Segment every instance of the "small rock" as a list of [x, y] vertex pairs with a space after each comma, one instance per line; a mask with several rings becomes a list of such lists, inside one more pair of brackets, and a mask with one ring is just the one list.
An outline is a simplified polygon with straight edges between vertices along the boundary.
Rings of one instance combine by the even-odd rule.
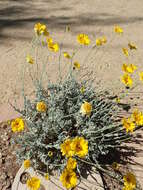
[[0, 177], [0, 179], [4, 181], [7, 177], [6, 173], [3, 173]]

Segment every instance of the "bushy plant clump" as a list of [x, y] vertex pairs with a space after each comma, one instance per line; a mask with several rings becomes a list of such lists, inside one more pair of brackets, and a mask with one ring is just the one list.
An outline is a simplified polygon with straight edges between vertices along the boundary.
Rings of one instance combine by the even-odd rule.
[[[77, 184], [77, 179], [80, 179], [84, 172], [88, 172], [89, 167], [94, 167], [99, 171], [104, 172], [110, 176], [121, 180], [121, 176], [115, 175], [105, 167], [106, 163], [101, 160], [102, 156], [109, 156], [111, 152], [119, 149], [121, 144], [131, 137], [129, 131], [133, 131], [135, 127], [135, 123], [124, 119], [123, 124], [118, 118], [119, 107], [118, 107], [116, 102], [109, 98], [109, 93], [106, 91], [98, 91], [98, 88], [93, 88], [92, 84], [90, 81], [79, 81], [74, 73], [71, 65], [68, 77], [56, 83], [52, 83], [48, 82], [47, 89], [43, 87], [39, 79], [36, 79], [36, 98], [31, 102], [24, 94], [24, 106], [23, 110], [15, 109], [21, 113], [24, 121], [20, 118], [12, 122], [12, 132], [21, 131], [18, 136], [16, 133], [14, 141], [18, 145], [16, 153], [19, 162], [26, 160], [26, 167], [31, 165], [36, 171], [43, 172], [50, 174], [54, 171], [56, 171], [61, 175], [60, 180], [67, 189], [75, 187]], [[55, 52], [59, 51], [59, 46], [50, 38], [45, 25], [38, 23], [35, 27], [35, 31], [39, 41], [42, 34], [43, 35], [47, 36], [47, 42], [49, 50]], [[80, 34], [77, 39], [81, 45], [90, 45], [90, 40], [86, 34]], [[107, 42], [106, 38], [97, 39], [96, 46], [100, 46]], [[28, 54], [27, 63], [34, 64], [34, 59]], [[77, 62], [73, 62], [74, 69], [80, 69], [80, 64]], [[66, 52], [64, 52], [64, 57], [71, 60], [72, 65], [72, 57]], [[122, 29], [118, 27], [119, 33], [122, 33]], [[141, 122], [142, 115], [140, 115], [140, 124]], [[29, 185], [32, 182], [28, 182]]]

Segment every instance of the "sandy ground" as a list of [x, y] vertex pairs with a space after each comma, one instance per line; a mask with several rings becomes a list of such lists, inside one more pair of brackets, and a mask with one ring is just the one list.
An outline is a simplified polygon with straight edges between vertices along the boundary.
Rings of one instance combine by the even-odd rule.
[[[50, 33], [58, 43], [63, 42], [63, 51], [68, 51], [70, 53], [80, 47], [76, 42], [76, 35], [79, 33], [86, 33], [90, 36], [93, 45], [96, 38], [104, 35], [107, 37], [108, 41], [107, 45], [98, 49], [98, 51], [93, 51], [90, 58], [86, 61], [86, 65], [91, 72], [92, 70], [97, 82], [95, 85], [99, 85], [103, 88], [113, 88], [115, 93], [117, 93], [124, 88], [120, 81], [120, 76], [122, 73], [121, 68], [122, 62], [128, 62], [136, 64], [141, 72], [143, 69], [143, 61], [142, 57], [143, 53], [143, 37], [142, 33], [143, 25], [143, 0], [119, 0], [121, 1], [113, 0], [87, 0], [89, 1], [81, 0], [80, 1], [74, 0], [25, 0], [0, 0], [0, 69], [0, 104], [1, 108], [0, 113], [0, 120], [7, 119], [4, 117], [9, 117], [11, 112], [9, 107], [7, 107], [8, 100], [12, 101], [16, 97], [19, 101], [20, 97], [21, 85], [21, 71], [23, 66], [26, 66], [25, 83], [25, 88], [26, 92], [29, 96], [33, 96], [33, 85], [29, 76], [28, 69], [29, 65], [25, 61], [25, 57], [29, 52], [34, 56], [34, 51], [30, 49], [30, 44], [33, 34], [33, 27], [36, 22], [40, 22], [44, 23], [48, 26]], [[57, 77], [57, 70], [58, 66], [57, 61], [50, 53], [51, 61], [46, 68], [50, 78], [55, 81]], [[129, 41], [136, 43], [139, 50], [127, 59], [122, 53], [121, 48], [126, 47]], [[88, 48], [82, 48], [75, 57], [76, 60], [80, 60], [81, 67], [89, 50]], [[120, 25], [124, 30], [124, 35], [121, 37], [114, 34], [113, 29], [114, 25]], [[46, 56], [50, 54], [45, 46], [44, 50], [38, 49], [38, 56], [42, 50], [42, 57], [38, 58], [38, 60], [46, 61]], [[70, 25], [71, 29], [71, 33], [64, 33], [65, 26]], [[62, 57], [63, 71], [65, 68], [65, 64], [67, 64]], [[37, 66], [30, 66], [31, 71], [34, 72]], [[143, 86], [140, 84], [137, 90], [142, 91]]]

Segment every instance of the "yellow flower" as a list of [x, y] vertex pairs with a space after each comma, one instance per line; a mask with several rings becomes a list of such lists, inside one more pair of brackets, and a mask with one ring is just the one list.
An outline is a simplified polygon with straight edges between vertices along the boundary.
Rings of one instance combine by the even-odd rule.
[[117, 162], [113, 162], [112, 164], [112, 168], [116, 171], [120, 170], [119, 169], [119, 164]]
[[79, 157], [81, 157], [81, 158], [86, 156], [88, 153], [88, 141], [87, 141], [82, 137], [75, 137], [72, 141], [72, 142], [71, 146], [73, 151], [75, 152], [73, 153]]
[[122, 120], [123, 127], [125, 128], [127, 133], [129, 132], [133, 132], [134, 128], [135, 130], [135, 125], [133, 121], [132, 122], [131, 118], [126, 118], [128, 119], [124, 118]]
[[13, 132], [19, 132], [24, 130], [24, 122], [22, 118], [18, 118], [14, 120], [11, 122], [11, 127]]
[[40, 187], [40, 180], [36, 177], [30, 177], [32, 178], [28, 179], [26, 183], [28, 188], [31, 190], [38, 190]]
[[64, 52], [64, 57], [68, 59], [71, 59], [71, 56], [66, 52]]
[[132, 73], [138, 68], [133, 64], [128, 64], [124, 63], [122, 66], [122, 70], [127, 73]]
[[47, 29], [46, 25], [39, 23], [37, 23], [36, 25], [35, 23], [34, 30], [37, 35], [39, 35], [43, 34], [44, 36], [48, 36], [49, 34], [47, 30]]
[[102, 40], [99, 38], [96, 39], [96, 44], [97, 46], [101, 46], [102, 44]]
[[86, 92], [85, 91], [84, 85], [82, 88], [81, 86], [80, 92], [82, 93]]
[[53, 156], [53, 152], [52, 151], [48, 151], [48, 156], [51, 157]]
[[122, 50], [124, 54], [124, 55], [128, 57], [129, 55], [128, 49], [126, 48], [122, 48]]
[[80, 44], [85, 45], [89, 45], [90, 44], [90, 40], [88, 36], [89, 35], [84, 34], [80, 34], [77, 36], [77, 40]]
[[45, 112], [47, 108], [47, 106], [44, 101], [40, 101], [42, 102], [38, 102], [36, 106], [37, 111], [41, 112]]
[[45, 175], [45, 179], [48, 180], [50, 179], [49, 174], [47, 172]]
[[123, 177], [125, 189], [132, 190], [136, 188], [136, 179], [134, 174], [130, 172], [129, 172]]
[[74, 155], [74, 152], [71, 147], [72, 141], [73, 140], [67, 139], [60, 145], [62, 146], [60, 146], [63, 157], [65, 154], [66, 157], [70, 157]]
[[29, 55], [27, 55], [26, 59], [27, 63], [33, 64], [34, 63], [34, 59]]
[[75, 159], [71, 157], [70, 157], [67, 162], [66, 168], [69, 170], [72, 170], [76, 168], [77, 164], [76, 159]]
[[64, 170], [61, 175], [60, 177], [60, 181], [61, 181], [63, 186], [67, 189], [69, 189], [74, 188], [77, 184], [77, 177], [75, 172], [71, 170], [64, 169]]
[[92, 105], [89, 103], [85, 101], [81, 106], [80, 113], [81, 111], [82, 115], [86, 115], [90, 116], [92, 109]]
[[80, 63], [76, 61], [76, 62], [73, 63], [74, 67], [74, 69], [80, 69]]
[[50, 37], [48, 38], [47, 39], [47, 43], [50, 44], [48, 43], [53, 43], [53, 39]]
[[122, 83], [126, 84], [125, 85], [125, 86], [130, 87], [132, 86], [133, 82], [132, 78], [127, 74], [124, 74], [121, 78]]
[[123, 29], [119, 26], [115, 26], [114, 28], [114, 32], [120, 34], [122, 34], [123, 33]]
[[137, 50], [137, 46], [136, 45], [132, 43], [128, 43], [128, 46], [130, 50]]
[[101, 37], [103, 38], [97, 38], [96, 41], [96, 45], [99, 46], [100, 46], [106, 43], [107, 41], [106, 37]]
[[40, 30], [40, 34], [43, 34], [45, 36], [49, 36], [49, 34], [47, 30], [46, 25], [41, 25]]
[[37, 23], [36, 25], [35, 23], [34, 30], [37, 35], [40, 35], [41, 23]]
[[141, 112], [137, 109], [135, 110], [134, 110], [131, 116], [134, 121], [135, 121], [136, 125], [141, 126], [143, 125], [143, 116], [142, 112]]
[[103, 44], [107, 43], [107, 40], [105, 36], [104, 35], [101, 39]]
[[139, 73], [140, 79], [142, 82], [143, 80], [143, 72], [141, 72]]
[[57, 52], [59, 51], [59, 47], [58, 43], [48, 43], [48, 47], [50, 51]]
[[27, 169], [31, 166], [31, 164], [30, 160], [25, 160], [24, 163], [24, 168]]
[[116, 103], [119, 104], [120, 102], [120, 98], [118, 96], [116, 99]]

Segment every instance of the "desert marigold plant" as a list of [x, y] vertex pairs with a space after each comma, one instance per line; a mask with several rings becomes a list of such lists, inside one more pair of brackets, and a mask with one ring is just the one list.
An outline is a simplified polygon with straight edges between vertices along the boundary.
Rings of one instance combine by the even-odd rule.
[[[48, 82], [46, 87], [42, 86], [41, 79], [35, 78], [35, 97], [33, 100], [29, 100], [23, 92], [24, 100], [24, 108], [21, 110], [15, 109], [21, 113], [22, 117], [12, 121], [11, 126], [13, 132], [22, 132], [15, 136], [14, 143], [18, 144], [16, 152], [17, 159], [22, 164], [24, 160], [24, 168], [27, 169], [32, 166], [38, 172], [45, 173], [44, 177], [48, 180], [55, 170], [59, 175], [59, 179], [64, 187], [67, 189], [71, 189], [77, 186], [83, 176], [83, 173], [89, 173], [89, 169], [95, 168], [97, 172], [104, 172], [111, 177], [121, 181], [121, 176], [118, 172], [115, 176], [115, 172], [119, 169], [117, 162], [111, 163], [112, 172], [106, 167], [106, 163], [103, 162], [104, 158], [112, 154], [115, 149], [119, 151], [123, 141], [124, 142], [131, 138], [132, 133], [138, 128], [136, 127], [143, 125], [143, 116], [142, 112], [135, 110], [132, 114], [130, 118], [118, 118], [120, 99], [118, 98], [116, 102], [109, 98], [109, 91], [98, 91], [98, 86], [93, 88], [92, 81], [88, 80], [78, 80], [78, 74], [83, 65], [74, 59], [75, 53], [70, 54], [65, 50], [62, 51], [61, 45], [53, 40], [45, 25], [40, 23], [38, 23], [34, 26], [35, 36], [34, 46], [37, 42], [42, 45], [42, 42], [46, 43], [47, 51], [53, 55], [52, 52], [59, 52], [59, 61], [62, 54], [64, 60], [70, 60], [69, 67], [69, 71], [65, 77], [60, 77], [62, 74], [59, 62], [59, 79], [56, 83]], [[131, 87], [133, 83], [131, 76], [130, 75], [138, 68], [133, 64], [124, 63], [122, 67], [124, 74], [121, 79], [122, 83], [127, 87]], [[90, 46], [91, 40], [89, 36], [83, 33], [77, 35], [77, 42], [84, 46]], [[40, 186], [40, 180], [34, 177], [27, 180], [27, 186], [33, 190], [37, 190]], [[100, 38], [94, 39], [93, 49], [108, 42], [105, 36]], [[37, 63], [38, 59], [28, 56], [26, 60], [29, 64]], [[123, 34], [123, 29], [116, 25], [114, 32], [119, 34]], [[125, 176], [121, 183], [127, 188], [127, 177]], [[128, 49], [136, 49], [134, 44], [130, 44]], [[128, 57], [128, 50], [124, 48], [123, 53]]]

